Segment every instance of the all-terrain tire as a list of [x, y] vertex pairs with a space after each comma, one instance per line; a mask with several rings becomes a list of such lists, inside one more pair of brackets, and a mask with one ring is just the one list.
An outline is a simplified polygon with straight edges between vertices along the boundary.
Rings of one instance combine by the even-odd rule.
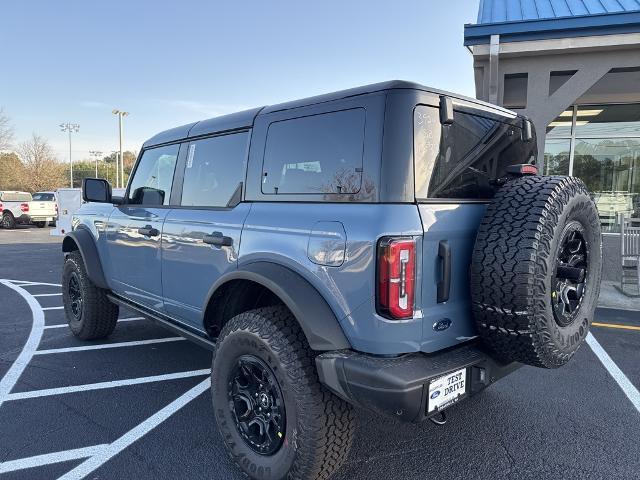
[[[602, 268], [602, 245], [600, 221], [596, 207], [583, 182], [577, 178], [560, 176], [529, 176], [510, 181], [499, 190], [487, 209], [478, 231], [473, 254], [470, 276], [473, 313], [480, 336], [497, 358], [505, 362], [516, 361], [539, 367], [554, 368], [562, 366], [573, 356], [588, 334], [599, 294]], [[557, 260], [563, 258], [561, 247], [567, 244], [567, 235], [574, 235], [577, 230], [580, 241], [569, 245], [580, 255], [586, 258], [582, 270], [581, 300], [573, 302], [575, 310], [565, 318], [557, 312], [566, 312], [557, 294], [558, 285], [563, 285]], [[575, 299], [578, 293], [570, 292]]]
[[16, 228], [16, 222], [14, 216], [10, 213], [12, 212], [4, 212], [0, 223], [3, 228], [12, 229]]
[[[219, 337], [212, 364], [212, 395], [216, 422], [222, 434], [228, 453], [248, 477], [255, 479], [327, 479], [343, 464], [348, 455], [352, 442], [355, 425], [354, 414], [350, 405], [332, 394], [319, 382], [315, 364], [315, 356], [294, 317], [285, 307], [276, 306], [256, 309], [241, 314], [231, 319], [224, 327]], [[252, 450], [243, 438], [234, 416], [228, 394], [232, 369], [240, 356], [255, 355], [269, 367], [281, 389], [286, 412], [286, 428], [282, 445], [272, 455], [261, 455]]]
[[[107, 291], [96, 286], [88, 277], [81, 254], [77, 251], [73, 251], [66, 257], [63, 269], [62, 280], [63, 304], [69, 327], [74, 335], [83, 340], [92, 340], [107, 337], [112, 333], [116, 325], [119, 313], [119, 307], [110, 301], [107, 297]], [[69, 287], [73, 278], [77, 282], [82, 299], [80, 306], [75, 313]]]

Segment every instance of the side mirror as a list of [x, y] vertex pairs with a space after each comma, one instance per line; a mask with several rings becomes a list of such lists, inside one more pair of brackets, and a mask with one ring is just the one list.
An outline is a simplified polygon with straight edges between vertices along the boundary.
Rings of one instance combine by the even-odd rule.
[[82, 191], [82, 197], [85, 202], [111, 203], [112, 199], [112, 191], [111, 186], [105, 179], [90, 178], [86, 178], [83, 180]]

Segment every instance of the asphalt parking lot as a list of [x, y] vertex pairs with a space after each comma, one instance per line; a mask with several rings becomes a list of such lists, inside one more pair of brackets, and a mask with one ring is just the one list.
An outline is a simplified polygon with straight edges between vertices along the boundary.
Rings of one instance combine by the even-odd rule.
[[[212, 407], [207, 388], [210, 353], [127, 311], [120, 311], [122, 321], [108, 341], [81, 342], [66, 329], [59, 284], [62, 262], [60, 239], [50, 237], [48, 229], [22, 228], [12, 231], [0, 230], [0, 476], [5, 479], [94, 478], [98, 479], [135, 478], [139, 480], [163, 478], [234, 479], [242, 477], [226, 455], [212, 416]], [[603, 325], [593, 328], [589, 347], [585, 345], [567, 367], [550, 372], [526, 366], [479, 395], [451, 408], [446, 426], [402, 424], [361, 411], [353, 451], [337, 479], [423, 479], [429, 477], [455, 479], [606, 479], [637, 479], [640, 475], [640, 395], [640, 313], [600, 309], [595, 320]]]

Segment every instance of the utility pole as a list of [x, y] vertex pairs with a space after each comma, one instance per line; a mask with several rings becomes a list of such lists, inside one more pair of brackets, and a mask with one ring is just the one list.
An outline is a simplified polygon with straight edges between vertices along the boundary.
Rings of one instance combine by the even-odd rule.
[[[119, 159], [120, 181], [120, 188], [124, 188], [124, 176], [123, 153], [123, 117], [129, 115], [129, 112], [114, 109], [112, 112], [113, 114], [118, 116], [119, 130]], [[118, 169], [118, 165], [116, 168]]]
[[69, 123], [64, 123], [60, 124], [61, 131], [65, 132], [66, 131], [68, 132], [69, 140], [69, 151], [70, 173], [70, 185], [73, 189], [73, 176], [72, 153], [72, 132], [76, 134], [79, 130], [80, 126], [79, 124], [74, 124], [67, 122]]
[[98, 178], [98, 159], [102, 156], [103, 152], [101, 151], [89, 151], [89, 154], [95, 158], [95, 178]]

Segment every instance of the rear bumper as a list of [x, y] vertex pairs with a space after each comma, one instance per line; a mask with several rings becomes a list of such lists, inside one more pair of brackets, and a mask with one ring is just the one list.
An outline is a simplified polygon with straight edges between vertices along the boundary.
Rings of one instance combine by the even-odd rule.
[[438, 412], [427, 415], [427, 394], [430, 381], [452, 371], [467, 367], [467, 394], [463, 398], [476, 394], [494, 382], [519, 368], [522, 364], [514, 363], [505, 365], [497, 362], [478, 346], [473, 344], [433, 354], [414, 353], [392, 358], [369, 355], [348, 350], [329, 352], [320, 355], [315, 359], [321, 382], [338, 396], [353, 404], [406, 421], [415, 422], [422, 421]]
[[50, 221], [52, 222], [56, 220], [56, 216], [54, 215], [33, 215], [30, 217], [32, 222], [46, 221]]

